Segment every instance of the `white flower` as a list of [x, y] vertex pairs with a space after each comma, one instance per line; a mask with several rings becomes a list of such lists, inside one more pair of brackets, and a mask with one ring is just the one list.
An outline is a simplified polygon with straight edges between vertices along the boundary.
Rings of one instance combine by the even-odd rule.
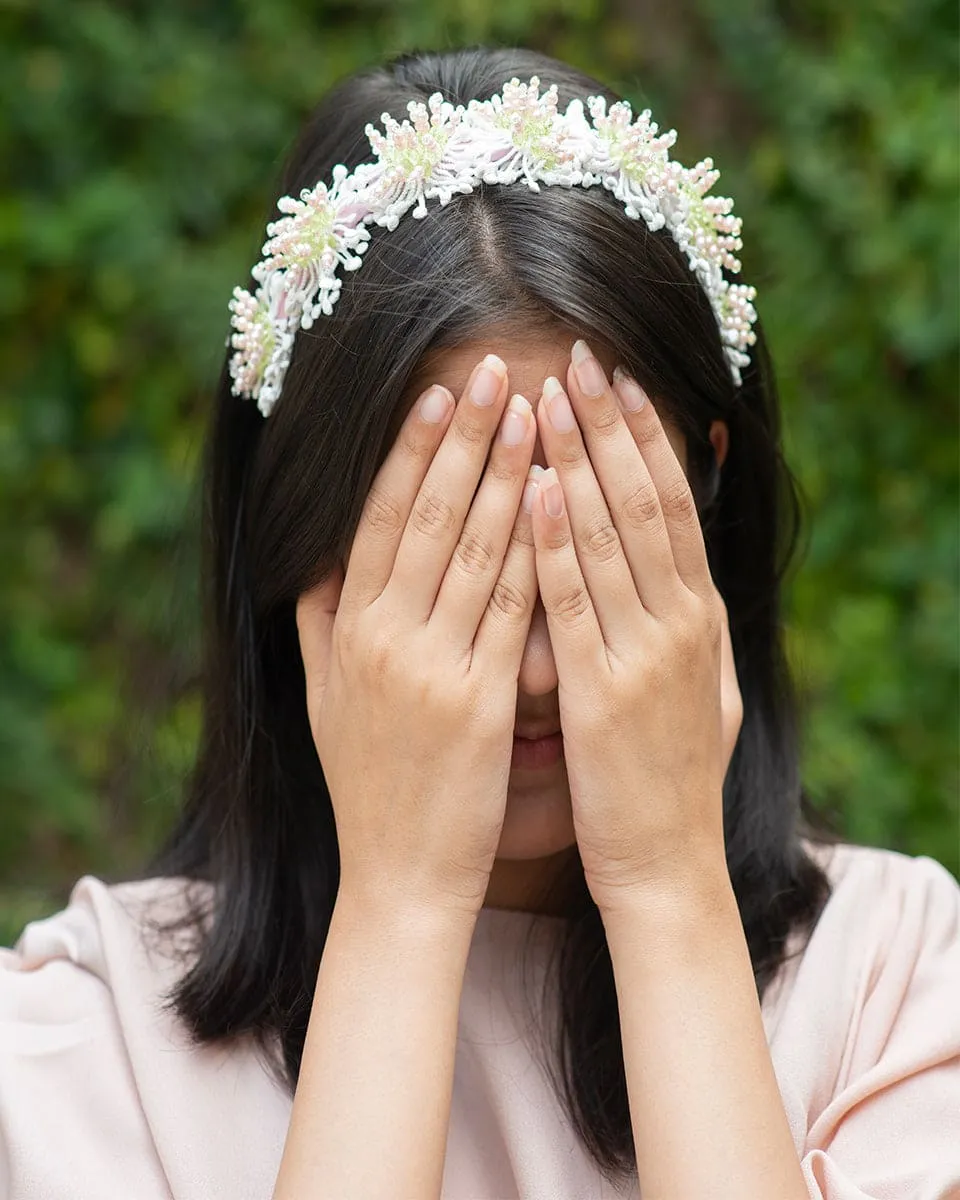
[[446, 205], [454, 195], [470, 192], [478, 183], [509, 184], [522, 178], [534, 192], [546, 186], [605, 186], [623, 203], [627, 217], [644, 220], [651, 232], [667, 228], [711, 301], [734, 384], [741, 385], [741, 369], [750, 363], [747, 348], [755, 344], [755, 288], [729, 283], [722, 272], [740, 272], [741, 220], [732, 215], [732, 199], [706, 195], [720, 176], [709, 157], [688, 169], [668, 157], [677, 132], [659, 133], [648, 109], [634, 118], [626, 100], [607, 106], [604, 96], [587, 96], [590, 122], [578, 97], [560, 114], [556, 83], [540, 95], [538, 76], [525, 83], [514, 77], [491, 99], [454, 106], [436, 92], [425, 103], [411, 100], [402, 123], [383, 112], [384, 135], [370, 123], [364, 128], [375, 157], [349, 174], [342, 163], [334, 167], [330, 189], [321, 181], [295, 198], [281, 197], [276, 207], [285, 216], [268, 224], [262, 259], [251, 272], [259, 287], [254, 295], [237, 287], [230, 302], [233, 393], [254, 398], [266, 417], [279, 396], [298, 328], [308, 329], [320, 315], [331, 315], [342, 288], [337, 269], [358, 270], [369, 243], [371, 224], [393, 230], [409, 209], [417, 219], [426, 216], [428, 198]]

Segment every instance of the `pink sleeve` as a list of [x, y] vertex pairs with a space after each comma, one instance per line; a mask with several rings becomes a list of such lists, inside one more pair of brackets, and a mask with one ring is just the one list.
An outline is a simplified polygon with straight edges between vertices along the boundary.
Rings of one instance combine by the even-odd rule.
[[[838, 974], [837, 979], [822, 981], [831, 992], [832, 1006], [845, 1012], [850, 1021], [829, 1102], [819, 1112], [815, 1106], [805, 1140], [802, 1167], [811, 1200], [958, 1200], [960, 1196], [960, 887], [943, 866], [931, 858], [889, 854], [856, 901], [859, 919], [846, 927], [867, 932], [868, 945], [845, 945], [848, 957], [865, 957], [867, 967], [856, 977]], [[821, 1029], [826, 1037], [834, 1013], [823, 1012]], [[809, 1009], [817, 1010], [818, 999], [808, 995]]]
[[111, 885], [88, 875], [76, 882], [65, 910], [27, 925], [12, 950], [0, 950], [0, 1200], [263, 1200], [272, 1193], [293, 1103], [288, 1091], [265, 1068], [254, 1039], [247, 1037], [199, 1046], [165, 1004], [169, 989], [183, 972], [182, 956], [161, 952], [154, 938], [143, 939], [144, 917], [164, 918], [182, 910], [184, 880], [161, 878]]
[[29, 970], [17, 950], [0, 949], [0, 1198], [11, 1200], [170, 1200], [171, 1193], [160, 1165], [134, 1080], [109, 989], [99, 977], [69, 961], [56, 958]]

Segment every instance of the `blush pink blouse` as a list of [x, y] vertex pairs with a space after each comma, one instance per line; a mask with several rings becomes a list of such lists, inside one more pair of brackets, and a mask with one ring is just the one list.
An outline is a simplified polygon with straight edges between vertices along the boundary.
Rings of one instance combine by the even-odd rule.
[[[158, 996], [183, 968], [143, 947], [136, 916], [146, 902], [175, 906], [184, 881], [166, 878], [112, 886], [88, 875], [76, 882], [65, 910], [26, 926], [14, 949], [0, 949], [0, 1196], [5, 1200], [270, 1200], [293, 1102], [269, 1075], [249, 1043], [192, 1049], [174, 1017], [158, 1010]], [[960, 886], [936, 860], [855, 845], [832, 850], [816, 848], [836, 887], [805, 952], [786, 966], [764, 998], [763, 1018], [786, 1113], [811, 1200], [956, 1200], [960, 1195]], [[540, 1065], [525, 1043], [519, 977], [509, 959], [532, 919], [528, 914], [485, 909], [479, 915], [464, 977], [442, 1200], [610, 1200], [640, 1196], [635, 1182], [620, 1190], [606, 1184], [575, 1138]], [[531, 961], [542, 964], [556, 918], [546, 919]]]

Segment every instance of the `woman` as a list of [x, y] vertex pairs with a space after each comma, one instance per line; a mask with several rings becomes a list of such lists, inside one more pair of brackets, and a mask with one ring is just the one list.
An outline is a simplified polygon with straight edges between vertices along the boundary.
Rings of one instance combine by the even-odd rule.
[[[960, 1189], [960, 888], [936, 861], [842, 843], [817, 827], [801, 784], [794, 696], [783, 649], [779, 589], [797, 541], [797, 493], [781, 452], [775, 383], [749, 289], [731, 282], [740, 227], [723, 203], [677, 209], [665, 136], [638, 117], [631, 151], [652, 171], [649, 195], [569, 176], [556, 116], [583, 133], [588, 97], [605, 97], [591, 128], [610, 132], [617, 96], [567, 65], [525, 50], [477, 50], [403, 57], [340, 83], [306, 124], [281, 181], [282, 206], [249, 292], [239, 288], [208, 443], [206, 525], [207, 628], [202, 745], [183, 811], [166, 844], [137, 881], [78, 880], [65, 911], [27, 927], [0, 974], [0, 1117], [7, 1193], [14, 1197], [596, 1197], [945, 1198]], [[686, 198], [709, 191], [709, 162], [685, 176]], [[334, 239], [324, 205], [348, 195]], [[373, 148], [396, 175], [363, 176]], [[530, 162], [559, 177], [531, 188]], [[533, 84], [558, 85], [555, 114]], [[459, 186], [482, 159], [491, 174]], [[424, 204], [424, 181], [448, 181]]]

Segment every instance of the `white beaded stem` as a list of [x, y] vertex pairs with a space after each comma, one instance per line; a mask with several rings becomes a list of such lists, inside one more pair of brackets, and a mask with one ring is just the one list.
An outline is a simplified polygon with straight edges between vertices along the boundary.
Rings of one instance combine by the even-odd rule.
[[688, 169], [668, 157], [677, 135], [673, 130], [660, 134], [648, 108], [634, 119], [628, 101], [607, 106], [604, 96], [587, 96], [588, 123], [581, 99], [571, 99], [564, 114], [559, 112], [556, 83], [539, 95], [540, 80], [534, 74], [526, 84], [514, 78], [488, 100], [454, 106], [435, 92], [426, 103], [410, 100], [402, 123], [383, 112], [384, 134], [369, 122], [364, 129], [375, 157], [350, 174], [342, 163], [334, 167], [332, 184], [302, 190], [298, 199], [282, 196], [276, 206], [282, 217], [268, 224], [262, 259], [250, 272], [258, 285], [254, 294], [236, 286], [229, 304], [232, 394], [254, 399], [266, 418], [279, 397], [298, 329], [309, 329], [320, 316], [331, 314], [341, 291], [337, 269], [358, 270], [370, 240], [370, 225], [394, 229], [410, 208], [415, 219], [427, 216], [427, 199], [437, 199], [444, 207], [455, 194], [469, 193], [479, 184], [511, 184], [522, 178], [534, 192], [543, 186], [604, 186], [623, 203], [627, 217], [644, 220], [651, 232], [666, 228], [686, 256], [713, 306], [732, 380], [738, 387], [755, 338], [755, 288], [727, 281], [721, 272], [740, 273], [741, 220], [732, 215], [732, 199], [705, 195], [720, 177], [710, 157]]

